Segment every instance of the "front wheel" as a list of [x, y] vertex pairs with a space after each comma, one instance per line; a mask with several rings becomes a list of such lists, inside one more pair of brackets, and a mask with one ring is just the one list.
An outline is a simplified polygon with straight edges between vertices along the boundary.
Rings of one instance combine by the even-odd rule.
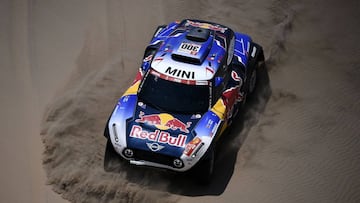
[[114, 149], [111, 142], [110, 138], [106, 140], [108, 141], [107, 142], [104, 157], [104, 169], [106, 172], [110, 172], [115, 170], [120, 167], [120, 158], [116, 151]]
[[209, 184], [211, 181], [213, 175], [215, 162], [215, 153], [213, 149], [209, 149], [207, 156], [201, 162], [200, 161], [196, 167], [195, 165], [194, 174], [201, 185], [202, 184]]

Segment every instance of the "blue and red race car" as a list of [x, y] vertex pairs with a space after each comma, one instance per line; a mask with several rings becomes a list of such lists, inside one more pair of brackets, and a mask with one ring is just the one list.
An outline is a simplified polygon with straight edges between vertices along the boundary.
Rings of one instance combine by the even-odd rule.
[[131, 164], [161, 168], [181, 172], [196, 168], [206, 180], [212, 175], [214, 164], [214, 150], [219, 138], [232, 122], [239, 109], [253, 92], [257, 82], [257, 72], [264, 62], [264, 56], [262, 47], [252, 41], [248, 35], [235, 32], [225, 26], [207, 21], [185, 19], [185, 20], [158, 27], [150, 43], [146, 48], [142, 64], [132, 84], [118, 101], [105, 127], [104, 136], [108, 139], [104, 159], [104, 167], [106, 171], [110, 170], [112, 161], [117, 160], [121, 157]]

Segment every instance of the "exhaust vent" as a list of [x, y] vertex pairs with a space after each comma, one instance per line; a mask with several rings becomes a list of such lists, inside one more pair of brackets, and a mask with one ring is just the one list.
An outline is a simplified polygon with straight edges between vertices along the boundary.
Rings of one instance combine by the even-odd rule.
[[189, 31], [189, 32], [186, 36], [187, 39], [192, 41], [199, 42], [204, 42], [208, 40], [210, 34], [210, 30], [201, 28], [193, 28], [193, 29]]

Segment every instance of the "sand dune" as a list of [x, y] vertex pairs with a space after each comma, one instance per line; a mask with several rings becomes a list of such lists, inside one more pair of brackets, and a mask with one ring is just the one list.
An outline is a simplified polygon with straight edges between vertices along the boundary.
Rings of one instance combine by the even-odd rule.
[[[14, 111], [23, 113], [24, 128], [13, 131], [20, 137], [30, 131], [31, 137], [20, 143], [20, 150], [12, 150], [20, 140], [13, 138], [0, 144], [2, 150], [1, 161], [5, 166], [1, 173], [1, 182], [11, 182], [11, 187], [1, 186], [1, 199], [7, 202], [24, 202], [27, 198], [34, 202], [63, 202], [44, 186], [45, 180], [40, 159], [45, 170], [47, 184], [69, 202], [333, 202], [360, 202], [360, 145], [359, 141], [360, 111], [359, 103], [360, 53], [360, 3], [352, 0], [346, 4], [335, 1], [285, 1], [281, 0], [237, 1], [183, 1], [179, 2], [159, 1], [152, 2], [144, 1], [131, 2], [110, 0], [105, 2], [91, 1], [80, 1], [75, 4], [71, 3], [9, 1], [5, 4], [9, 10], [3, 13], [2, 29], [13, 28], [1, 36], [1, 43], [12, 49], [2, 48], [1, 83], [3, 111], [6, 116], [3, 133], [10, 133], [17, 119], [5, 106], [21, 105], [22, 109]], [[250, 34], [255, 41], [263, 45], [266, 57], [266, 66], [261, 73], [262, 80], [256, 91], [257, 97], [249, 101], [245, 109], [239, 116], [237, 123], [222, 142], [216, 162], [214, 181], [208, 186], [194, 184], [191, 177], [126, 165], [120, 165], [118, 170], [111, 173], [104, 172], [102, 167], [105, 142], [102, 132], [106, 121], [116, 101], [131, 82], [140, 63], [144, 48], [156, 26], [181, 18], [198, 18], [228, 25], [237, 31]], [[17, 168], [26, 168], [26, 173], [21, 175]], [[25, 106], [20, 97], [30, 101]], [[15, 17], [23, 11], [27, 11], [23, 16]], [[28, 32], [19, 34], [21, 28]], [[23, 152], [31, 155], [22, 157]], [[7, 175], [12, 169], [16, 171]], [[6, 39], [11, 39], [10, 45]], [[43, 144], [41, 149], [40, 138]]]

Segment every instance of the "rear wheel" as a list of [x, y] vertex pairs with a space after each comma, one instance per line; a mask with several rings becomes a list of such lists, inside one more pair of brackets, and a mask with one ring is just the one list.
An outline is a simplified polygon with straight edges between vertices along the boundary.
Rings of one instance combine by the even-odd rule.
[[257, 67], [255, 67], [253, 71], [251, 73], [250, 78], [248, 91], [250, 95], [251, 94], [254, 92], [256, 86], [257, 80]]
[[255, 62], [255, 64], [251, 67], [250, 72], [248, 75], [248, 79], [246, 81], [246, 90], [247, 94], [246, 95], [247, 99], [251, 98], [253, 94], [257, 87], [259, 77], [258, 74], [262, 65], [264, 64], [264, 57], [263, 52], [260, 52], [258, 57]]

